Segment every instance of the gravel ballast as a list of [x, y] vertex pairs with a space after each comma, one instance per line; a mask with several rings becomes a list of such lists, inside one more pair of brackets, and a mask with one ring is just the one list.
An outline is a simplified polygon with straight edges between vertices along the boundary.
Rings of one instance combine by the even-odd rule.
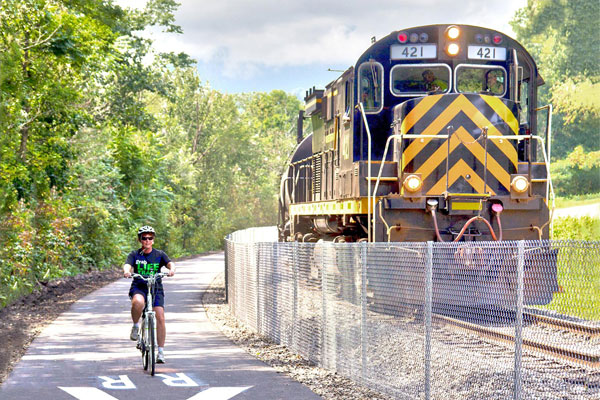
[[279, 372], [284, 373], [299, 382], [307, 386], [315, 393], [326, 399], [346, 400], [362, 399], [385, 400], [394, 398], [358, 384], [333, 372], [321, 368], [289, 350], [285, 346], [277, 344], [242, 325], [230, 312], [225, 300], [224, 277], [221, 273], [213, 282], [211, 286], [205, 293], [202, 301], [211, 322], [236, 344], [244, 349], [250, 354], [261, 360], [274, 368]]

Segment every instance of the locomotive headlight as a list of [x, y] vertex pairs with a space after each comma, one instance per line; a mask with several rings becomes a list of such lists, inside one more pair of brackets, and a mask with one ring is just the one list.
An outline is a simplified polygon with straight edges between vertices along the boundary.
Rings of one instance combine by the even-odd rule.
[[529, 187], [529, 183], [526, 177], [522, 176], [518, 176], [514, 177], [511, 183], [511, 187], [515, 192], [519, 193], [523, 193], [527, 191]]
[[456, 26], [451, 26], [446, 29], [446, 35], [449, 39], [453, 40], [457, 39], [460, 35], [460, 29]]
[[416, 192], [420, 189], [422, 185], [422, 181], [420, 177], [416, 175], [408, 175], [404, 180], [403, 185], [404, 187], [407, 191], [412, 193]]
[[460, 49], [459, 45], [455, 43], [451, 43], [447, 46], [446, 50], [447, 54], [451, 56], [455, 56], [459, 53]]

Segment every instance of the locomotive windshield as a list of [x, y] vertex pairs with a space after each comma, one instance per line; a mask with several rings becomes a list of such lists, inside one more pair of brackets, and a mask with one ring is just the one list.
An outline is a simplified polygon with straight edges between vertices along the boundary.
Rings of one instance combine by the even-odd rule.
[[391, 89], [393, 94], [399, 96], [407, 95], [411, 96], [436, 92], [442, 93], [448, 91], [451, 86], [450, 81], [451, 72], [449, 67], [445, 64], [419, 64], [417, 65], [397, 65], [392, 68], [391, 73]]
[[499, 96], [503, 96], [506, 91], [506, 71], [501, 67], [493, 67], [481, 65], [461, 65], [456, 68], [456, 90], [461, 93], [481, 93]]

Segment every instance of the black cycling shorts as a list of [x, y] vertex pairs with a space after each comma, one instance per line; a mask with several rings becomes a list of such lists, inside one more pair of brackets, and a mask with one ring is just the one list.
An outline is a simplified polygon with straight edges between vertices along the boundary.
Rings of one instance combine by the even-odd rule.
[[[129, 293], [129, 298], [132, 299], [134, 295], [140, 293], [143, 297], [145, 301], [147, 297], [148, 287], [146, 283], [142, 281], [143, 282], [138, 282], [134, 280], [131, 285]], [[155, 291], [154, 295], [153, 308], [158, 306], [164, 308], [164, 291], [162, 285], [158, 285], [160, 286], [155, 286]]]

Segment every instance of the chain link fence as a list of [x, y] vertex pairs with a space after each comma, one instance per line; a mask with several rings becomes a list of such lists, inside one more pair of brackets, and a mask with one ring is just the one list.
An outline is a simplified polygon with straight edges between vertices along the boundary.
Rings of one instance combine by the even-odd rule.
[[549, 241], [443, 243], [278, 243], [276, 228], [257, 228], [233, 233], [226, 239], [226, 275], [229, 306], [236, 317], [250, 327], [319, 365], [399, 399], [533, 399], [600, 398], [600, 242]]

